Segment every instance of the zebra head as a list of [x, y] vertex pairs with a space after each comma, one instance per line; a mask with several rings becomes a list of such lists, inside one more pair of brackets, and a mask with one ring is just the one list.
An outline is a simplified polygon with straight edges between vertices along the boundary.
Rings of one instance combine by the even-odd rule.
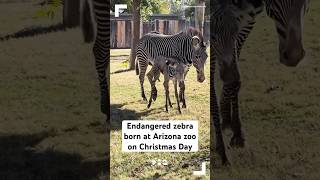
[[166, 62], [166, 63], [168, 67], [169, 77], [173, 77], [176, 78], [177, 82], [183, 82], [185, 78], [185, 75], [189, 68], [188, 65], [187, 65], [183, 63], [178, 61], [178, 60], [170, 58], [168, 58]]
[[192, 63], [195, 68], [196, 68], [197, 74], [197, 78], [198, 82], [202, 83], [205, 79], [204, 68], [205, 63], [208, 56], [206, 50], [207, 47], [203, 41], [202, 42], [198, 36], [193, 36], [192, 39], [193, 52], [192, 55]]
[[262, 0], [215, 0], [211, 8], [212, 15], [213, 19], [211, 24], [212, 28], [211, 37], [212, 41], [211, 43], [214, 49], [214, 53], [213, 55], [217, 58], [219, 63], [224, 63], [224, 67], [233, 68], [234, 63], [237, 59], [238, 50], [237, 47], [237, 39], [242, 28], [246, 27], [254, 23], [256, 15], [263, 11], [263, 4]]
[[303, 59], [305, 55], [305, 51], [303, 48], [302, 40], [303, 18], [307, 8], [309, 0], [266, 0], [265, 5], [266, 3], [266, 10], [268, 15], [274, 20], [279, 40], [279, 44], [280, 62], [287, 66], [296, 66]]

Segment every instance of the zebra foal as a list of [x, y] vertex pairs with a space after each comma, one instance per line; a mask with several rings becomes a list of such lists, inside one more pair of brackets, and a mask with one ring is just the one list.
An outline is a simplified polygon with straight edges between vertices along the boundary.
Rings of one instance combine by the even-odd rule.
[[[166, 104], [165, 105], [166, 110], [168, 113], [168, 104], [171, 108], [172, 106], [171, 101], [169, 95], [169, 81], [172, 80], [174, 85], [175, 95], [175, 96], [177, 103], [178, 112], [181, 114], [180, 104], [180, 100], [182, 101], [183, 105], [182, 107], [186, 107], [184, 96], [184, 82], [185, 76], [188, 70], [189, 70], [189, 66], [188, 66], [181, 62], [179, 62], [179, 59], [174, 57], [169, 57], [159, 56], [155, 62], [154, 63], [151, 69], [147, 75], [149, 81], [151, 85], [151, 92], [152, 92], [149, 99], [148, 108], [150, 107], [155, 94], [154, 95], [155, 82], [159, 79], [160, 73], [160, 72], [164, 75], [164, 80], [163, 84], [165, 91]], [[179, 94], [177, 88], [178, 83], [181, 90]]]

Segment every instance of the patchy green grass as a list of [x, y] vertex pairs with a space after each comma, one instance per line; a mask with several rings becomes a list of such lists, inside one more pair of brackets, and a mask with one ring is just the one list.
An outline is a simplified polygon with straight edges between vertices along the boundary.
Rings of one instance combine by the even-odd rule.
[[[205, 70], [207, 80], [203, 83], [196, 82], [196, 74], [194, 66], [191, 68], [187, 76], [186, 83], [186, 98], [187, 108], [182, 110], [181, 116], [177, 110], [176, 103], [173, 103], [173, 108], [170, 108], [168, 113], [164, 109], [165, 101], [163, 84], [163, 77], [160, 78], [161, 82], [157, 82], [158, 96], [157, 100], [153, 103], [150, 109], [147, 109], [147, 103], [142, 100], [140, 93], [140, 84], [137, 76], [134, 71], [115, 73], [123, 68], [122, 62], [115, 60], [111, 62], [111, 107], [112, 117], [111, 150], [111, 176], [119, 179], [142, 178], [151, 179], [157, 177], [164, 179], [184, 179], [192, 176], [192, 172], [201, 168], [201, 161], [208, 161], [210, 154], [209, 150], [210, 138], [209, 105], [209, 62]], [[121, 121], [128, 119], [146, 119], [150, 120], [154, 119], [187, 120], [198, 120], [199, 124], [199, 151], [194, 153], [125, 153], [121, 151]], [[154, 159], [165, 159], [169, 162], [169, 166], [152, 167], [150, 161]], [[147, 96], [151, 95], [149, 81], [145, 78], [145, 91]], [[170, 82], [171, 88], [170, 90], [172, 102], [175, 102], [174, 91], [172, 82]], [[208, 174], [200, 179], [210, 179]], [[111, 53], [115, 52], [112, 49]]]

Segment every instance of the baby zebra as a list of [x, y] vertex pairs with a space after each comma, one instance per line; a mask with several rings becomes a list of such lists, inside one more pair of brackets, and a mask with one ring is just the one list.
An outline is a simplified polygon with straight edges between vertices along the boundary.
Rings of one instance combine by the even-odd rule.
[[[174, 84], [175, 95], [177, 102], [178, 110], [181, 115], [180, 105], [180, 101], [182, 101], [183, 105], [182, 107], [186, 107], [185, 103], [184, 92], [184, 82], [185, 76], [188, 70], [189, 70], [189, 66], [186, 65], [178, 60], [177, 58], [173, 57], [169, 57], [159, 56], [148, 73], [147, 76], [151, 85], [151, 93], [148, 105], [148, 109], [151, 105], [152, 101], [152, 99], [155, 100], [157, 95], [157, 91], [155, 86], [155, 82], [159, 79], [160, 73], [161, 72], [164, 76], [164, 83], [163, 83], [165, 90], [166, 101], [165, 108], [166, 106], [166, 111], [168, 111], [168, 103], [171, 108], [172, 106], [171, 101], [169, 95], [169, 80], [172, 80]], [[180, 92], [180, 96], [178, 96], [177, 85], [179, 82]]]

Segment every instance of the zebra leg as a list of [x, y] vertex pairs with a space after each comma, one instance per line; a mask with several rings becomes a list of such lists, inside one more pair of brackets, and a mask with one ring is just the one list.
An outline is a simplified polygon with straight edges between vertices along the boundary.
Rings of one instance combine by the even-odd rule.
[[[185, 86], [184, 81], [179, 83], [180, 91], [179, 95], [180, 101], [181, 102], [183, 102], [185, 107], [181, 107], [184, 108], [186, 108], [185, 102], [184, 95]], [[185, 78], [189, 70], [187, 70], [184, 74], [184, 78]], [[180, 83], [182, 83], [183, 88], [182, 89]]]
[[177, 87], [177, 80], [174, 80], [174, 85], [175, 95], [177, 103], [177, 106], [179, 114], [181, 114], [180, 104], [179, 99]]
[[155, 67], [153, 66], [149, 72], [148, 71], [147, 76], [151, 86], [151, 92], [147, 108], [150, 108], [152, 101], [153, 97], [153, 93], [157, 93], [157, 92], [156, 88], [154, 91], [155, 83], [155, 82], [153, 78], [153, 75], [155, 71]]
[[165, 93], [165, 97], [166, 101], [165, 106], [166, 112], [168, 112], [168, 101], [170, 101], [169, 96], [169, 90], [168, 81], [169, 80], [165, 79], [163, 85], [164, 85]]
[[221, 100], [220, 105], [221, 103], [221, 113], [223, 121], [222, 127], [225, 128], [230, 127], [233, 132], [233, 137], [231, 138], [230, 145], [234, 147], [243, 147], [244, 143], [244, 140], [242, 134], [238, 108], [238, 95], [240, 87], [240, 75], [237, 62], [235, 59], [233, 63], [228, 63], [222, 62], [220, 68], [220, 75], [223, 82], [223, 87]]
[[108, 67], [108, 54], [105, 54], [103, 53], [108, 51], [102, 51], [100, 50], [101, 46], [98, 44], [103, 43], [97, 40], [96, 40], [94, 45], [93, 48], [93, 53], [95, 58], [95, 62], [96, 70], [98, 74], [100, 90], [100, 106], [101, 112], [107, 115], [108, 117], [109, 113], [108, 110], [108, 106], [110, 103], [109, 93], [109, 89], [106, 71], [107, 71]]
[[[223, 166], [224, 165], [228, 165], [230, 164], [226, 155], [225, 151], [225, 147], [223, 138], [222, 131], [220, 124], [219, 110], [216, 93], [215, 88], [214, 77], [211, 78], [210, 87], [211, 85], [210, 95], [211, 99], [210, 104], [210, 114], [211, 122], [210, 124], [211, 128], [209, 129], [214, 129], [215, 135], [215, 145], [211, 144], [210, 147], [215, 147], [215, 150], [218, 154], [222, 161]], [[211, 137], [213, 140], [213, 131], [210, 132], [212, 132]], [[214, 127], [211, 126], [213, 125]]]
[[221, 94], [220, 105], [221, 109], [220, 111], [222, 118], [222, 128], [223, 130], [229, 128], [230, 128], [231, 120], [231, 97], [230, 90], [228, 86], [229, 85], [223, 85], [222, 93]]
[[235, 147], [244, 147], [244, 140], [241, 128], [241, 124], [239, 115], [238, 100], [238, 93], [240, 89], [241, 83], [240, 81], [235, 84], [234, 85], [233, 90], [234, 88], [234, 92], [232, 100], [232, 115], [231, 124], [231, 128], [233, 132], [233, 137], [232, 137], [230, 142], [230, 146]]
[[[220, 123], [219, 110], [216, 93], [214, 76], [215, 72], [215, 64], [217, 59], [215, 55], [211, 55], [212, 60], [210, 64], [210, 74], [212, 74], [211, 78], [210, 79], [210, 121], [211, 119], [210, 125], [210, 129], [214, 129], [216, 131], [210, 131], [210, 146], [210, 151], [212, 152], [215, 150], [211, 148], [215, 148], [215, 149], [222, 161], [223, 166], [224, 165], [228, 165], [230, 164], [226, 155], [225, 151], [225, 147], [221, 128]], [[214, 162], [214, 159], [212, 155], [209, 161]], [[210, 47], [213, 49], [213, 46]], [[211, 168], [213, 167], [211, 164]], [[215, 134], [212, 133], [216, 132], [215, 133]], [[215, 138], [212, 137], [215, 136]], [[215, 141], [212, 140], [214, 139]], [[214, 142], [215, 144], [212, 143]]]
[[153, 101], [156, 101], [157, 97], [157, 90], [155, 84], [155, 83], [157, 80], [160, 81], [159, 79], [160, 75], [160, 70], [159, 69], [153, 73], [153, 77], [154, 85], [152, 88], [151, 94], [152, 94]]
[[172, 108], [173, 107], [171, 102], [169, 92], [168, 93], [168, 102], [170, 107]]
[[[167, 94], [168, 104], [169, 104], [169, 106], [172, 108], [173, 107], [171, 102], [171, 99], [170, 99], [170, 93], [169, 93], [169, 79], [167, 81], [168, 81], [167, 84], [168, 87], [167, 87], [168, 88], [168, 95]], [[166, 80], [165, 80], [166, 81]]]
[[179, 93], [180, 99], [180, 100], [182, 103], [182, 108], [186, 108], [185, 95], [185, 86], [184, 82], [180, 82], [179, 84], [180, 90], [180, 95]]
[[146, 100], [147, 102], [147, 99], [144, 92], [144, 81], [145, 73], [147, 69], [148, 64], [146, 62], [143, 66], [141, 61], [140, 63], [139, 61], [139, 70], [140, 68], [139, 72], [139, 76], [141, 91], [141, 96], [145, 102]]
[[179, 92], [179, 96], [180, 102], [183, 102], [183, 93], [182, 86], [182, 82], [179, 82], [179, 90], [180, 88]]

